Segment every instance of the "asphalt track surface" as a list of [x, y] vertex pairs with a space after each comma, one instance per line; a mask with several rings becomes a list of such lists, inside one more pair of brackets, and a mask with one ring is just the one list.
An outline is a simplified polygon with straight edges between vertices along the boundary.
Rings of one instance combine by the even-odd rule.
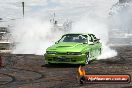
[[[7, 60], [6, 65], [5, 63], [4, 67], [0, 68], [0, 88], [132, 88], [132, 82], [131, 82], [127, 84], [104, 84], [106, 83], [98, 84], [86, 84], [82, 85], [78, 83], [77, 76], [77, 70], [79, 66], [80, 65], [68, 65], [64, 64], [58, 65], [45, 65], [43, 59], [44, 59], [43, 56], [33, 55], [14, 55], [6, 54], [1, 57]], [[119, 46], [117, 47], [112, 47], [117, 50], [118, 54], [118, 56], [111, 58], [110, 58], [103, 60], [96, 60], [92, 62], [88, 65], [84, 67], [88, 68], [87, 73], [88, 74], [130, 74], [131, 77], [132, 75], [132, 46]]]

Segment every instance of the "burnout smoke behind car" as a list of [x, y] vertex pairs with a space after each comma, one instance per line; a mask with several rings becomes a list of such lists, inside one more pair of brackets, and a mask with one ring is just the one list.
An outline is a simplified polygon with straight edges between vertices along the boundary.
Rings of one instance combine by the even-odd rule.
[[[49, 21], [41, 20], [41, 16], [40, 18], [39, 15], [37, 19], [29, 17], [25, 17], [24, 19], [20, 20], [17, 21], [15, 26], [11, 31], [11, 33], [13, 37], [13, 42], [15, 42], [15, 47], [13, 47], [13, 49], [12, 53], [25, 54], [36, 54], [43, 55], [45, 52], [46, 48], [53, 44], [56, 41], [61, 37], [61, 35], [65, 33], [66, 32], [57, 31], [53, 31], [52, 28], [53, 26]], [[109, 29], [107, 20], [108, 12], [107, 10], [113, 5], [111, 4], [110, 3], [108, 8], [105, 7], [107, 6], [100, 3], [101, 4], [96, 6], [98, 7], [94, 8], [95, 11], [87, 14], [82, 15], [77, 19], [74, 21], [72, 30], [70, 32], [90, 33], [94, 33], [97, 37], [101, 39], [101, 41], [103, 44], [103, 48], [102, 55], [97, 59], [103, 59], [115, 56], [117, 55], [117, 52], [114, 50], [110, 49], [108, 45], [107, 46], [108, 36], [108, 31]], [[98, 9], [100, 8], [105, 8], [103, 9]], [[105, 2], [105, 1], [106, 0], [102, 1]], [[92, 5], [91, 7], [93, 8]], [[95, 1], [96, 3], [96, 0]], [[100, 14], [101, 13], [103, 14]]]
[[104, 59], [116, 56], [117, 54], [117, 52], [109, 47], [107, 43], [108, 41], [108, 36], [109, 38], [108, 33], [108, 31], [109, 29], [105, 18], [101, 18], [102, 19], [104, 20], [100, 20], [100, 18], [101, 17], [95, 18], [85, 16], [85, 18], [83, 18], [79, 21], [73, 25], [73, 28], [71, 32], [79, 32], [92, 33], [96, 35], [100, 40], [102, 43], [102, 54], [97, 58], [100, 59]]

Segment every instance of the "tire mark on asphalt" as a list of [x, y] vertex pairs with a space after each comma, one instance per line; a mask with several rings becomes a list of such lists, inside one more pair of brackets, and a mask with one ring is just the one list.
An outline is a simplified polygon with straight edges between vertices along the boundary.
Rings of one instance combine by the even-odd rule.
[[[6, 85], [11, 83], [15, 81], [15, 76], [9, 75], [10, 74], [0, 73], [1, 74], [6, 76], [12, 79], [9, 81], [4, 81], [7, 83], [4, 83], [0, 84], [0, 87], [2, 85]], [[4, 82], [2, 81], [0, 81], [0, 82]]]
[[[44, 75], [41, 73], [36, 71], [24, 69], [16, 68], [10, 68], [11, 71], [11, 69], [15, 70], [24, 71], [31, 72], [39, 74], [39, 77], [37, 77], [31, 80], [32, 79], [22, 80], [25, 82], [29, 81], [27, 82], [30, 83], [37, 80], [44, 78]], [[7, 76], [11, 78], [11, 81], [1, 84], [0, 85], [0, 86], [10, 84], [14, 82], [19, 82], [20, 84], [21, 81], [16, 80], [16, 77], [9, 74], [4, 73], [0, 73], [1, 74]], [[1, 82], [2, 82], [2, 81], [1, 80]]]
[[[24, 84], [37, 83], [45, 82], [49, 82], [53, 81], [51, 82], [56, 81], [65, 81], [69, 82], [69, 80], [71, 80], [72, 78], [72, 80], [76, 78], [72, 77], [59, 77], [57, 76], [45, 77], [43, 73], [31, 70], [24, 69], [18, 68], [7, 68], [11, 70], [25, 71], [36, 73], [40, 75], [40, 76], [31, 80], [30, 79], [24, 80], [20, 81], [22, 80], [18, 81], [20, 80], [16, 80], [16, 77], [9, 74], [5, 74], [12, 78], [12, 81], [8, 82], [9, 83], [1, 84], [4, 85], [10, 84], [14, 82], [14, 83], [17, 82], [16, 85]], [[43, 78], [45, 79], [41, 81], [42, 80], [39, 79], [44, 79]], [[6, 73], [1, 73], [4, 74]], [[41, 80], [40, 81], [39, 81], [37, 80]], [[1, 86], [1, 85], [0, 85], [0, 86]]]

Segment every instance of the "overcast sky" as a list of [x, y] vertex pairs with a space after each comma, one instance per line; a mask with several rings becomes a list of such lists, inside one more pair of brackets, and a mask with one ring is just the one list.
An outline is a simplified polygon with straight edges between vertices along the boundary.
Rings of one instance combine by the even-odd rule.
[[0, 17], [5, 19], [9, 18], [7, 19], [21, 18], [22, 16], [22, 6], [21, 2], [25, 2], [25, 16], [32, 16], [37, 17], [37, 16], [41, 17], [48, 16], [50, 17], [55, 11], [56, 15], [57, 16], [63, 18], [63, 17], [68, 18], [73, 18], [80, 15], [90, 12], [98, 12], [98, 14], [102, 15], [103, 12], [107, 12], [111, 6], [112, 5], [117, 2], [119, 1], [117, 0], [0, 0]]

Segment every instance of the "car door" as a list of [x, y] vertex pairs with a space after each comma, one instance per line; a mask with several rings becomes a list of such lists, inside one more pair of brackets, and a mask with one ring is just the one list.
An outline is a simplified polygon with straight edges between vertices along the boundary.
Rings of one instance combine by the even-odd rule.
[[95, 58], [100, 54], [101, 50], [101, 43], [99, 42], [99, 38], [98, 40], [94, 34], [89, 35], [92, 37], [94, 45], [93, 48], [93, 55]]
[[90, 60], [94, 59], [94, 51], [95, 53], [94, 49], [95, 45], [94, 47], [94, 41], [92, 36], [90, 35], [88, 35], [88, 42], [90, 50], [89, 54], [90, 52]]

